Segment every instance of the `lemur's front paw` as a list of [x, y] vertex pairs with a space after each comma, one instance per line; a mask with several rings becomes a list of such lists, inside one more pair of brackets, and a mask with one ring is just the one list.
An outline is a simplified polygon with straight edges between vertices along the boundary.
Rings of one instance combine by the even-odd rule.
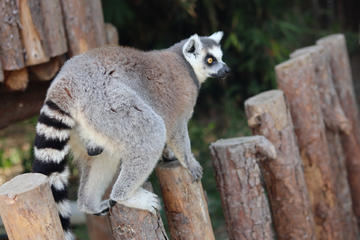
[[128, 207], [133, 208], [145, 210], [149, 211], [150, 213], [155, 215], [157, 210], [161, 210], [160, 202], [156, 194], [155, 194], [144, 189], [140, 187], [133, 193], [133, 194], [130, 198], [123, 200], [117, 200], [118, 203]]
[[192, 166], [189, 166], [189, 170], [192, 175], [192, 180], [193, 182], [198, 181], [200, 181], [203, 174], [203, 169], [201, 165], [195, 160], [194, 160], [192, 164]]

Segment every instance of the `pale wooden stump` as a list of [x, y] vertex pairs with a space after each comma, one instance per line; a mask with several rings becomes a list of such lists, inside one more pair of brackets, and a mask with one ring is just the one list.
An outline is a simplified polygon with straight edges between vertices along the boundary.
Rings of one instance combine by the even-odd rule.
[[248, 119], [248, 123], [254, 135], [263, 135], [274, 145], [277, 154], [276, 158], [264, 161], [260, 161], [260, 167], [263, 174], [266, 187], [271, 207], [275, 230], [277, 234], [277, 239], [309, 239], [316, 240], [314, 221], [305, 180], [302, 168], [303, 168], [292, 121], [290, 114], [290, 110], [282, 90], [272, 90], [257, 95], [245, 101], [245, 108]]
[[160, 183], [167, 220], [170, 230], [171, 239], [174, 240], [186, 239], [193, 240], [204, 239], [211, 240], [215, 240], [208, 211], [207, 204], [201, 182], [192, 182], [192, 177], [188, 170], [181, 166], [177, 160], [172, 162], [163, 162], [157, 165], [156, 169], [156, 173]]
[[46, 176], [38, 173], [29, 173], [20, 175], [7, 182], [0, 187], [0, 213], [9, 238], [11, 240], [36, 239], [42, 239], [46, 240], [50, 239], [54, 239], [58, 240], [65, 239], [58, 212], [51, 190], [50, 185]]
[[210, 146], [214, 171], [218, 190], [221, 196], [221, 202], [230, 239], [255, 240], [261, 239], [266, 240], [275, 239], [273, 233], [269, 205], [261, 181], [261, 173], [257, 161], [263, 158], [267, 159], [276, 157], [275, 147], [263, 136], [255, 136], [253, 137], [246, 137], [222, 140], [218, 140]]

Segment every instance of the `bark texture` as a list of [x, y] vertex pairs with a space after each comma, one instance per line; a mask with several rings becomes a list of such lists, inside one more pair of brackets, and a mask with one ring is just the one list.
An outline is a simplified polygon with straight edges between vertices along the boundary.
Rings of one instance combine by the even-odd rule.
[[245, 108], [250, 128], [254, 135], [263, 135], [274, 145], [277, 155], [275, 159], [268, 159], [260, 161], [260, 166], [269, 198], [277, 239], [317, 239], [315, 234], [314, 221], [303, 171], [303, 167], [299, 151], [289, 108], [282, 90], [271, 90], [257, 95], [245, 101]]
[[29, 67], [28, 66], [29, 78], [32, 81], [47, 81], [53, 79], [58, 71], [59, 71], [61, 67], [64, 63], [66, 61], [66, 57], [64, 55], [62, 56], [58, 56], [50, 59], [50, 61], [45, 63]]
[[19, 4], [20, 23], [21, 23], [20, 33], [23, 46], [25, 50], [25, 60], [27, 66], [35, 65], [49, 61], [49, 49], [47, 41], [45, 36], [44, 21], [41, 8], [40, 0], [17, 0]]
[[40, 0], [43, 18], [44, 24], [44, 29], [47, 42], [49, 49], [49, 57], [53, 57], [61, 55], [67, 52], [67, 44], [65, 30], [63, 23], [63, 16], [62, 14], [60, 0]]
[[[115, 240], [126, 240], [130, 239], [137, 240], [168, 240], [161, 218], [160, 214], [157, 210], [156, 216], [152, 215], [152, 214], [145, 210], [140, 210], [132, 208], [129, 208], [119, 204], [117, 204], [110, 209], [109, 217], [113, 232], [113, 236]], [[151, 183], [147, 182], [142, 187], [146, 189], [152, 191]]]
[[47, 176], [40, 174], [33, 173], [20, 175], [14, 178], [0, 187], [0, 213], [6, 229], [9, 240], [30, 239], [65, 239], [58, 212], [51, 190]]
[[201, 182], [192, 182], [190, 173], [177, 161], [161, 163], [156, 167], [156, 173], [160, 183], [167, 220], [170, 230], [171, 240], [177, 240], [184, 239], [195, 240], [200, 239], [215, 240], [208, 211], [207, 204]]
[[23, 49], [20, 37], [19, 29], [19, 25], [20, 21], [18, 4], [16, 0], [3, 1], [4, 0], [0, 2], [0, 55], [2, 62], [4, 70], [16, 70], [21, 69], [25, 67], [25, 63], [23, 53]]
[[110, 23], [105, 23], [106, 32], [107, 44], [114, 44], [118, 45], [119, 43], [119, 35], [117, 30], [115, 26]]
[[223, 140], [218, 140], [210, 146], [214, 171], [218, 190], [221, 196], [221, 202], [230, 239], [256, 240], [259, 239], [274, 239], [271, 220], [269, 205], [261, 183], [261, 175], [257, 160], [264, 157], [269, 160], [269, 158], [275, 158], [276, 154], [274, 146], [263, 136], [255, 136], [253, 137], [246, 137]]
[[30, 82], [25, 92], [8, 92], [0, 94], [0, 129], [4, 128], [9, 125], [21, 121], [38, 114], [44, 102], [47, 90], [51, 82]]
[[346, 45], [346, 41], [344, 35], [340, 34], [335, 34], [318, 40], [316, 44], [323, 46], [330, 56], [330, 63], [334, 84], [343, 110], [351, 125], [351, 131], [349, 135], [342, 133], [341, 136], [341, 141], [346, 157], [346, 161], [354, 211], [356, 216], [359, 229], [360, 227], [360, 132], [359, 115], [354, 89], [348, 55]]
[[28, 84], [29, 80], [28, 72], [27, 68], [22, 68], [24, 69], [9, 71], [4, 71], [4, 84], [0, 84], [0, 92], [17, 91], [24, 91], [26, 88]]
[[314, 67], [310, 54], [305, 54], [276, 66], [275, 70], [279, 89], [283, 90], [289, 102], [291, 114], [293, 121], [296, 136], [297, 136], [300, 153], [304, 167], [304, 172], [306, 183], [308, 189], [312, 211], [314, 215], [316, 235], [319, 240], [327, 240], [344, 239], [340, 213], [338, 206], [338, 200], [336, 196], [334, 173], [331, 167], [331, 162], [325, 130], [325, 126], [321, 109], [319, 94], [316, 80]]
[[342, 147], [340, 137], [340, 131], [344, 134], [348, 135], [351, 131], [351, 126], [343, 111], [333, 83], [333, 78], [330, 65], [330, 57], [328, 52], [321, 46], [312, 46], [306, 48], [300, 49], [291, 54], [292, 58], [308, 53], [310, 54], [315, 70], [315, 75], [317, 84], [319, 91], [320, 102], [326, 128], [326, 136], [328, 143], [331, 160], [330, 164], [334, 174], [336, 195], [338, 199], [338, 204], [340, 211], [340, 215], [342, 219], [340, 224], [344, 230], [344, 239], [358, 239], [360, 238], [357, 226], [357, 222], [353, 212], [353, 208], [350, 189], [348, 181], [348, 175], [346, 165], [345, 154]]

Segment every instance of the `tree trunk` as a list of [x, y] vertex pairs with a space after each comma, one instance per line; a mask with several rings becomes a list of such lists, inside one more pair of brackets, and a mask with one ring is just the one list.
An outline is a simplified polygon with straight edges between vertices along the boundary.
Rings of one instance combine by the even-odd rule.
[[[137, 240], [168, 240], [160, 215], [161, 214], [157, 211], [156, 217], [146, 210], [142, 210], [131, 208], [129, 208], [119, 204], [117, 204], [111, 208], [109, 216], [113, 232], [113, 236], [115, 240], [126, 240], [130, 239]], [[147, 182], [148, 183], [144, 183], [143, 188], [152, 191], [151, 183]]]
[[45, 39], [44, 21], [40, 4], [40, 0], [17, 0], [19, 3], [19, 7], [20, 21], [22, 26], [20, 29], [20, 33], [23, 45], [26, 52], [25, 62], [27, 66], [35, 65], [49, 61], [49, 50], [46, 38]]
[[61, 55], [67, 52], [68, 48], [67, 49], [67, 44], [64, 25], [63, 24], [63, 17], [61, 9], [61, 5], [60, 0], [40, 0], [41, 4], [42, 13], [44, 22], [44, 29], [47, 42], [49, 49], [49, 57], [53, 57]]
[[343, 110], [347, 118], [349, 119], [351, 127], [351, 131], [349, 135], [342, 133], [341, 138], [342, 145], [346, 156], [346, 161], [354, 211], [356, 216], [359, 229], [360, 227], [360, 134], [359, 115], [354, 90], [351, 73], [344, 34], [334, 34], [316, 41], [318, 45], [322, 45], [330, 55], [330, 63], [335, 87]]
[[215, 240], [208, 211], [207, 204], [201, 182], [192, 182], [190, 173], [177, 161], [171, 161], [173, 162], [159, 163], [156, 168], [156, 173], [160, 183], [167, 220], [170, 230], [171, 240], [177, 240], [184, 239], [195, 240], [200, 239]]
[[277, 158], [264, 161], [260, 161], [260, 167], [263, 174], [266, 187], [270, 202], [275, 229], [279, 240], [286, 239], [317, 239], [315, 234], [314, 221], [305, 180], [302, 168], [303, 168], [292, 121], [290, 114], [290, 110], [285, 99], [283, 91], [279, 90], [271, 90], [257, 95], [245, 101], [245, 108], [248, 119], [248, 123], [252, 131], [253, 135], [263, 135], [274, 145], [277, 153]]
[[326, 136], [329, 146], [329, 150], [331, 159], [330, 164], [333, 171], [333, 178], [336, 179], [335, 184], [336, 195], [338, 199], [338, 204], [340, 211], [342, 229], [344, 229], [344, 239], [358, 239], [360, 238], [357, 226], [357, 222], [353, 210], [346, 166], [345, 154], [342, 147], [339, 133], [340, 131], [347, 135], [351, 133], [351, 126], [342, 109], [333, 82], [330, 64], [330, 57], [328, 52], [321, 46], [313, 46], [297, 50], [290, 56], [293, 58], [303, 54], [310, 53], [315, 69], [316, 80], [319, 91], [320, 102], [326, 128]]
[[335, 184], [334, 173], [331, 167], [331, 160], [326, 137], [324, 121], [322, 114], [314, 67], [311, 58], [311, 54], [305, 54], [275, 66], [277, 81], [279, 89], [283, 90], [287, 99], [288, 99], [296, 136], [297, 136], [300, 153], [304, 167], [304, 172], [306, 183], [308, 189], [313, 215], [314, 213], [316, 235], [319, 240], [327, 240], [344, 239], [340, 213], [338, 206], [338, 200], [335, 194]]
[[94, 17], [92, 14], [92, 8], [90, 4], [88, 4], [87, 0], [79, 0], [75, 1], [71, 0], [61, 0], [65, 25], [65, 28], [69, 46], [69, 57], [71, 57], [85, 52], [89, 50], [98, 46], [94, 25], [92, 19]]
[[266, 158], [262, 161], [270, 161], [269, 158], [275, 158], [276, 154], [274, 146], [263, 136], [256, 136], [252, 137], [246, 137], [222, 140], [218, 140], [210, 146], [214, 171], [218, 190], [221, 196], [221, 202], [230, 239], [256, 240], [260, 239], [265, 240], [274, 239], [271, 220], [269, 205], [261, 183], [261, 173], [257, 161], [261, 158]]
[[0, 213], [6, 229], [9, 240], [30, 239], [65, 239], [64, 234], [59, 217], [57, 208], [53, 197], [48, 179], [45, 175], [35, 173], [19, 175], [0, 187]]
[[4, 71], [4, 78], [5, 78], [4, 82], [5, 83], [0, 85], [0, 92], [17, 91], [24, 91], [26, 88], [28, 84], [29, 80], [28, 72], [27, 68], [23, 68], [23, 69], [11, 71]]
[[19, 11], [18, 5], [16, 0], [10, 0], [8, 1], [1, 1], [0, 10], [0, 55], [2, 62], [4, 70], [16, 70], [21, 69], [25, 67], [23, 52], [23, 48], [20, 37], [18, 23], [20, 22]]

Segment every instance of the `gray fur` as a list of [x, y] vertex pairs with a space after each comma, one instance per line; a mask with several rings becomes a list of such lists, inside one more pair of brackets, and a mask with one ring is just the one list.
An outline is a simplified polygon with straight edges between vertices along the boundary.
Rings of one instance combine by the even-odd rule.
[[[221, 52], [219, 43], [209, 38], [195, 35], [167, 49], [158, 51], [144, 52], [129, 48], [125, 48], [113, 45], [98, 48], [73, 58], [67, 62], [59, 73], [49, 89], [46, 100], [51, 100], [72, 117], [76, 123], [75, 127], [71, 130], [69, 144], [81, 174], [78, 201], [79, 209], [87, 213], [96, 214], [105, 214], [110, 205], [109, 201], [101, 201], [101, 197], [109, 184], [121, 162], [121, 171], [111, 192], [110, 199], [127, 206], [146, 210], [153, 212], [160, 207], [156, 195], [140, 188], [141, 184], [145, 181], [154, 168], [163, 151], [165, 156], [178, 159], [182, 165], [187, 168], [192, 175], [195, 182], [202, 177], [202, 168], [191, 153], [190, 141], [187, 127], [187, 123], [192, 114], [200, 86], [197, 69], [207, 69], [212, 70], [206, 76], [210, 76], [215, 71], [209, 67], [200, 67], [204, 62], [203, 55], [209, 50], [218, 48], [217, 52]], [[184, 44], [188, 44], [190, 40], [202, 48], [184, 56]], [[223, 67], [227, 66], [221, 60], [221, 55], [218, 63]], [[192, 54], [197, 54], [193, 60], [188, 60]], [[220, 41], [222, 34], [215, 37]]]

